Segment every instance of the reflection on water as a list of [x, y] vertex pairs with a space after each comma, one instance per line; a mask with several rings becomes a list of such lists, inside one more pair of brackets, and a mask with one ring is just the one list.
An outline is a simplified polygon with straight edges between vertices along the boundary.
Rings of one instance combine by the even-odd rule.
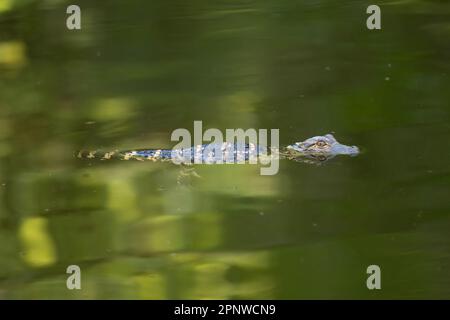
[[[450, 298], [449, 175], [449, 57], [450, 5], [436, 1], [401, 1], [382, 5], [383, 31], [369, 32], [365, 27], [365, 5], [349, 1], [334, 4], [328, 1], [304, 2], [255, 1], [187, 3], [183, 1], [140, 1], [78, 2], [82, 10], [82, 31], [68, 31], [65, 27], [67, 1], [0, 1], [0, 243], [0, 298], [142, 298]], [[341, 142], [361, 146], [363, 153], [355, 158], [335, 158], [322, 167], [282, 160], [277, 176], [260, 176], [258, 166], [199, 166], [191, 185], [177, 186], [179, 168], [169, 163], [110, 161], [80, 161], [72, 155], [78, 149], [127, 149], [151, 147], [171, 147], [170, 134], [176, 128], [192, 128], [193, 120], [201, 120], [209, 128], [280, 128], [282, 145], [332, 131]], [[74, 263], [82, 269], [82, 291], [67, 291], [65, 268]], [[375, 263], [382, 269], [382, 291], [366, 290], [366, 268]]]

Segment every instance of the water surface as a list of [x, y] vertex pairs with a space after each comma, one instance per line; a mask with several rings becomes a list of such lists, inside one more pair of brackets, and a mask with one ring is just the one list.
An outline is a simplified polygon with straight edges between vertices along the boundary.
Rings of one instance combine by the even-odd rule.
[[[331, 298], [450, 298], [450, 169], [449, 165], [450, 109], [450, 5], [441, 1], [382, 1], [382, 31], [369, 31], [365, 26], [367, 2], [361, 1], [206, 1], [95, 1], [78, 0], [82, 13], [82, 31], [68, 31], [65, 27], [67, 1], [0, 1], [0, 298], [128, 299]], [[78, 149], [126, 149], [173, 146], [169, 136], [175, 128], [192, 128], [194, 120], [202, 120], [205, 128], [279, 128], [281, 145], [332, 132], [342, 143], [360, 146], [364, 153], [355, 158], [336, 158], [321, 167], [282, 160], [277, 176], [261, 176], [257, 165], [199, 166], [195, 169], [201, 177], [184, 186], [176, 184], [180, 169], [169, 163], [118, 161], [81, 161], [72, 155]], [[382, 267], [382, 290], [368, 291], [366, 267], [374, 263]], [[82, 272], [82, 290], [66, 290], [67, 265], [80, 265]]]

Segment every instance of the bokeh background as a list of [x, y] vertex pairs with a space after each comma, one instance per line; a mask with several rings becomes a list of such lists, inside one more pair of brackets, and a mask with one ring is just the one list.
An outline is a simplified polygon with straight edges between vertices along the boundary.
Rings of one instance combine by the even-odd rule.
[[[382, 11], [382, 31], [369, 31], [366, 27], [368, 1], [186, 0], [118, 1], [0, 0], [0, 299], [209, 299], [390, 298], [450, 298], [450, 84], [450, 4], [446, 1], [418, 0], [376, 1]], [[169, 136], [175, 128], [192, 128], [193, 120], [202, 120], [206, 128], [280, 128], [281, 145], [331, 132], [344, 144], [358, 145], [364, 152], [356, 158], [336, 158], [322, 166], [282, 161], [277, 176], [260, 176], [258, 165], [198, 166], [195, 171], [202, 177], [184, 185], [176, 184], [180, 169], [170, 163], [119, 161], [81, 161], [73, 156], [78, 149], [126, 149], [173, 146]], [[82, 31], [69, 31], [66, 27], [66, 7], [72, 3], [82, 7]], [[382, 267], [382, 290], [369, 291], [366, 287], [366, 268], [373, 263]], [[65, 269], [73, 263], [82, 267], [82, 290], [67, 290]]]

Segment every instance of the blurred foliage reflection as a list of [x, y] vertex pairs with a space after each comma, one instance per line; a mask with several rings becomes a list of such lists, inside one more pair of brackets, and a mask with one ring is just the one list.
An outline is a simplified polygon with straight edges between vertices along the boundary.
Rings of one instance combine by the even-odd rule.
[[[68, 31], [65, 27], [67, 0], [0, 0], [0, 244], [0, 298], [128, 299], [277, 298], [450, 298], [450, 262], [449, 147], [450, 4], [440, 1], [382, 1], [383, 31], [370, 33], [365, 27], [366, 2], [350, 1], [191, 1], [77, 1], [82, 10], [82, 31]], [[111, 161], [79, 161], [72, 156], [78, 149], [126, 149], [150, 147], [171, 147], [170, 134], [176, 128], [192, 128], [193, 120], [201, 120], [209, 128], [280, 128], [282, 145], [314, 135], [335, 132], [339, 140], [361, 146], [364, 154], [356, 158], [337, 159], [322, 167], [283, 161], [277, 176], [260, 176], [257, 166], [204, 166], [196, 168], [201, 177], [188, 186], [177, 186], [178, 168], [170, 164]], [[371, 292], [365, 288], [366, 269], [371, 263], [382, 266], [383, 291]], [[72, 263], [82, 267], [82, 290], [66, 290], [66, 267]]]

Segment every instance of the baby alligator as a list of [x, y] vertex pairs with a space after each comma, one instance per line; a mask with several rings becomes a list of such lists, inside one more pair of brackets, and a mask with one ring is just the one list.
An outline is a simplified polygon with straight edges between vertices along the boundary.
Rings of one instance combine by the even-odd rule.
[[205, 163], [208, 164], [231, 163], [242, 163], [256, 157], [266, 157], [268, 156], [288, 159], [303, 162], [319, 164], [332, 158], [338, 155], [347, 155], [354, 156], [360, 153], [357, 146], [349, 146], [341, 144], [336, 140], [332, 134], [327, 134], [323, 136], [316, 136], [308, 139], [302, 142], [297, 142], [280, 149], [271, 147], [258, 146], [253, 144], [225, 143], [219, 144], [207, 144], [181, 149], [149, 149], [122, 151], [100, 152], [102, 151], [81, 151], [76, 154], [78, 158], [107, 160], [112, 159], [128, 160], [132, 159], [144, 161], [144, 160], [159, 161], [170, 161], [180, 164]]

